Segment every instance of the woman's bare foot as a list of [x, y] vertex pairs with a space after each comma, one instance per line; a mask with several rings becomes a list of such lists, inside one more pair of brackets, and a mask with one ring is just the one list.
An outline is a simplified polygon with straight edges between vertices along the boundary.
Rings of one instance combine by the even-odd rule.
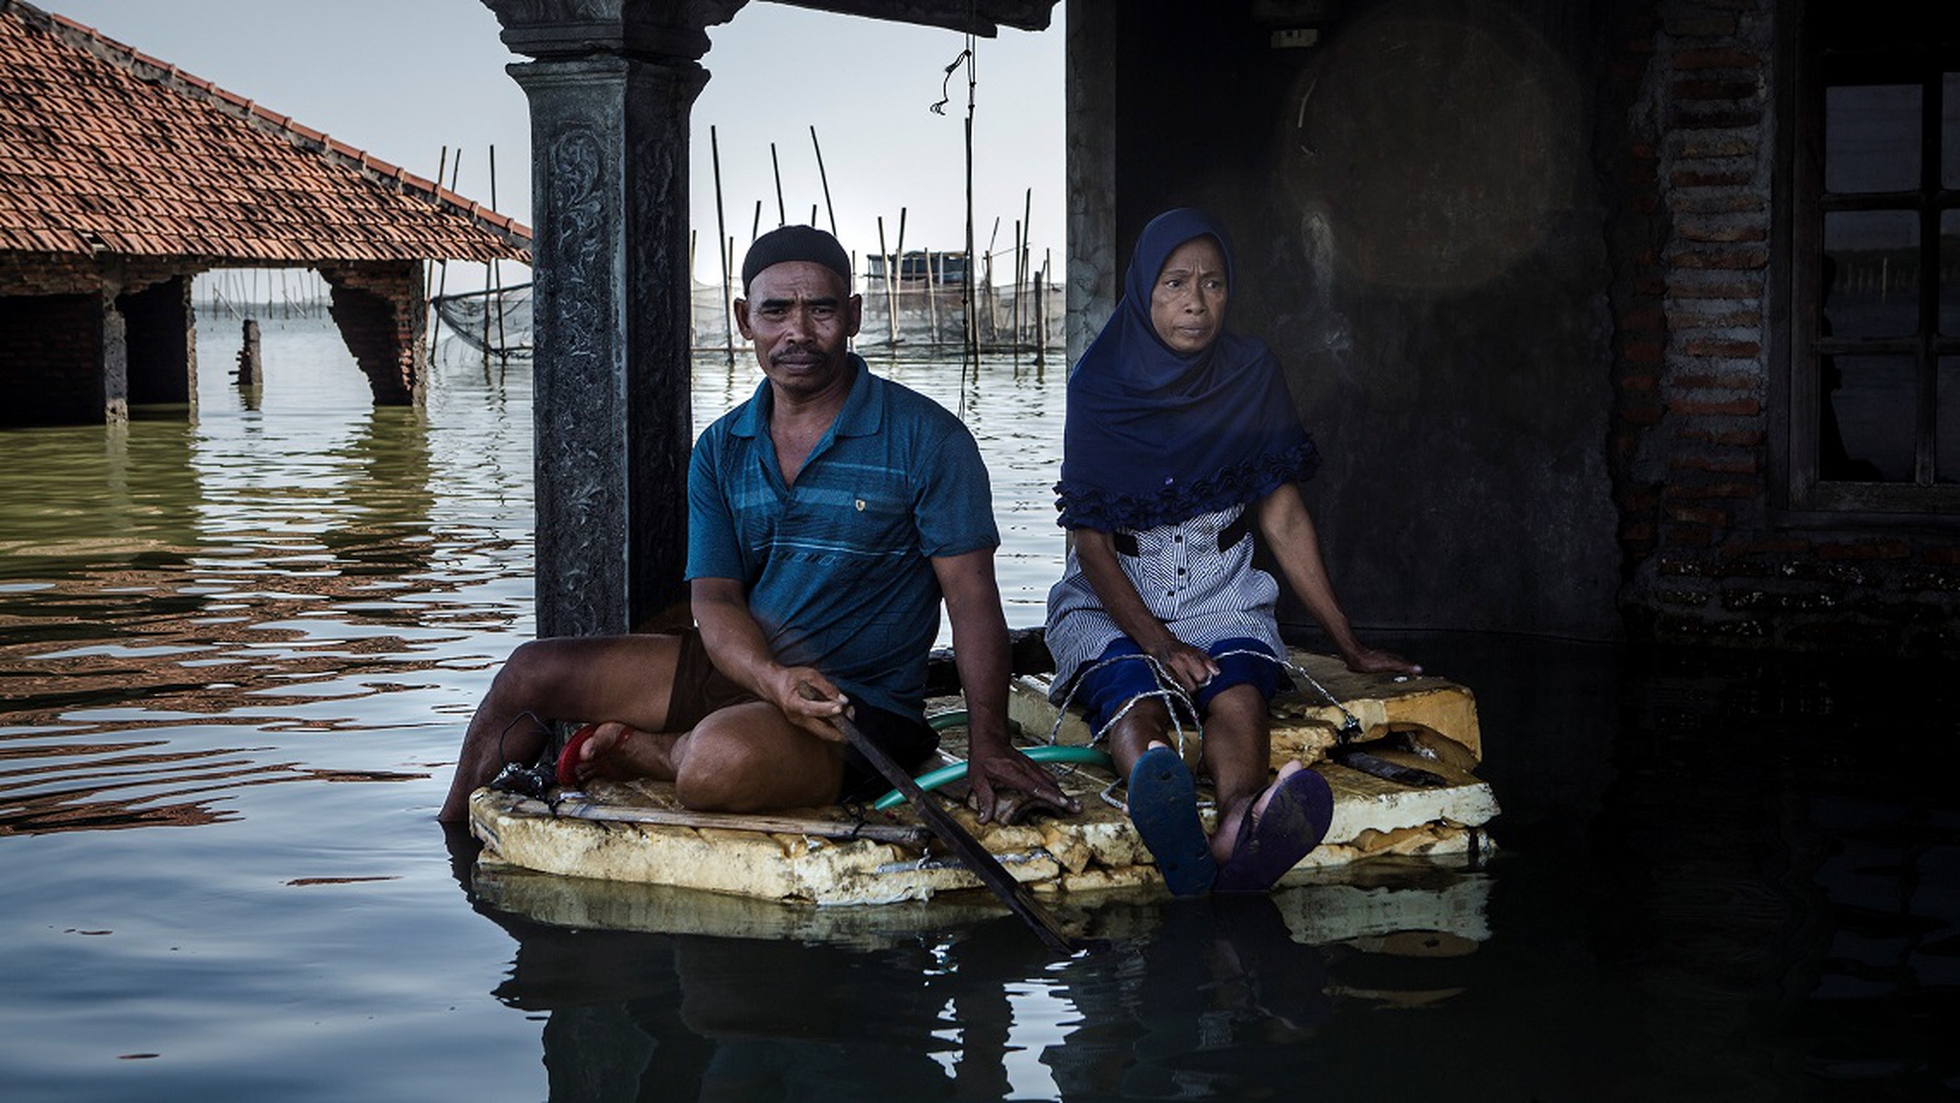
[[1286, 779], [1305, 767], [1298, 759], [1293, 759], [1281, 765], [1273, 782], [1254, 798], [1240, 802], [1221, 817], [1211, 840], [1214, 859], [1221, 864], [1229, 860], [1233, 850], [1241, 836], [1241, 821], [1248, 815], [1255, 824], [1266, 809], [1272, 797]]

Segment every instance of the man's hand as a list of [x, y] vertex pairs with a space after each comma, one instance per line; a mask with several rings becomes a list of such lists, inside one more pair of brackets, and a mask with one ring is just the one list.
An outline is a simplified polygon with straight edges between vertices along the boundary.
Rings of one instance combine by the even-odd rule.
[[832, 718], [851, 715], [848, 698], [831, 682], [814, 668], [773, 666], [764, 680], [769, 700], [795, 725], [823, 739], [842, 743], [847, 738]]
[[[1013, 747], [1005, 745], [974, 744], [969, 751], [968, 780], [978, 806], [977, 819], [984, 824], [998, 819], [1010, 823], [1030, 803], [1040, 803], [1059, 813], [1080, 813], [1080, 804], [1061, 790], [1051, 774]], [[1017, 802], [1004, 794], [1003, 790], [1017, 791], [1025, 798]]]

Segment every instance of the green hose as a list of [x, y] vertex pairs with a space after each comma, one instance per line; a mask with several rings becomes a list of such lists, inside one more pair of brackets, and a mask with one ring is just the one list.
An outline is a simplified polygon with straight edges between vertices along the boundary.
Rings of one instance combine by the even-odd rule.
[[[1108, 753], [1093, 747], [1081, 746], [1044, 745], [1026, 749], [1022, 752], [1031, 760], [1040, 763], [1086, 764], [1108, 769], [1114, 766]], [[920, 775], [916, 780], [921, 789], [929, 791], [966, 777], [968, 763], [960, 762]], [[904, 795], [895, 789], [875, 801], [872, 808], [883, 811], [904, 802]], [[938, 731], [954, 723], [965, 723], [965, 713], [946, 713], [932, 718], [930, 722]], [[939, 722], [950, 716], [959, 718], [944, 725]]]

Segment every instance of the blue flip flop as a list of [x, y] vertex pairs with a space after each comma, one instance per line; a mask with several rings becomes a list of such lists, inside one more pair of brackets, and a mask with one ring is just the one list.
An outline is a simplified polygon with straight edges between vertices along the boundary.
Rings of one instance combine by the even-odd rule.
[[1332, 792], [1322, 775], [1311, 769], [1301, 769], [1280, 783], [1256, 821], [1249, 812], [1242, 820], [1231, 856], [1216, 875], [1215, 892], [1266, 892], [1322, 841], [1331, 821], [1333, 806]]
[[1132, 821], [1172, 894], [1181, 897], [1198, 896], [1209, 890], [1218, 871], [1197, 812], [1193, 777], [1176, 751], [1168, 747], [1152, 747], [1137, 759], [1128, 780], [1127, 807]]

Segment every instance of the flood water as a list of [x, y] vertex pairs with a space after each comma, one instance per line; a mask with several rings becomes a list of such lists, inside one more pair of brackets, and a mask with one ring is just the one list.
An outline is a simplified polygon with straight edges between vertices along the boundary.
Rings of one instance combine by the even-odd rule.
[[[200, 411], [147, 415], [125, 426], [0, 431], [0, 1099], [475, 1099], [1919, 1099], [1960, 1093], [1960, 1059], [1943, 1024], [1960, 1008], [1960, 689], [1949, 668], [1736, 654], [1628, 654], [1602, 645], [1434, 633], [1373, 636], [1478, 692], [1489, 777], [1505, 809], [1485, 862], [1376, 870], [1243, 902], [1104, 901], [1085, 906], [1103, 950], [1057, 962], [1014, 920], [979, 904], [822, 911], [520, 877], [473, 877], [471, 846], [432, 823], [462, 726], [502, 655], [532, 633], [529, 369], [445, 355], [426, 411], [377, 409], [330, 327], [268, 322], [264, 389], [245, 397], [224, 379], [238, 346], [228, 324], [204, 323]], [[1002, 361], [961, 390], [956, 368], [921, 363], [878, 366], [963, 412], [990, 458], [1004, 538], [1002, 577], [1010, 624], [1033, 624], [1060, 557], [1048, 491], [1059, 449], [1061, 373]], [[756, 373], [710, 358], [697, 366], [697, 421], [748, 395]]]

